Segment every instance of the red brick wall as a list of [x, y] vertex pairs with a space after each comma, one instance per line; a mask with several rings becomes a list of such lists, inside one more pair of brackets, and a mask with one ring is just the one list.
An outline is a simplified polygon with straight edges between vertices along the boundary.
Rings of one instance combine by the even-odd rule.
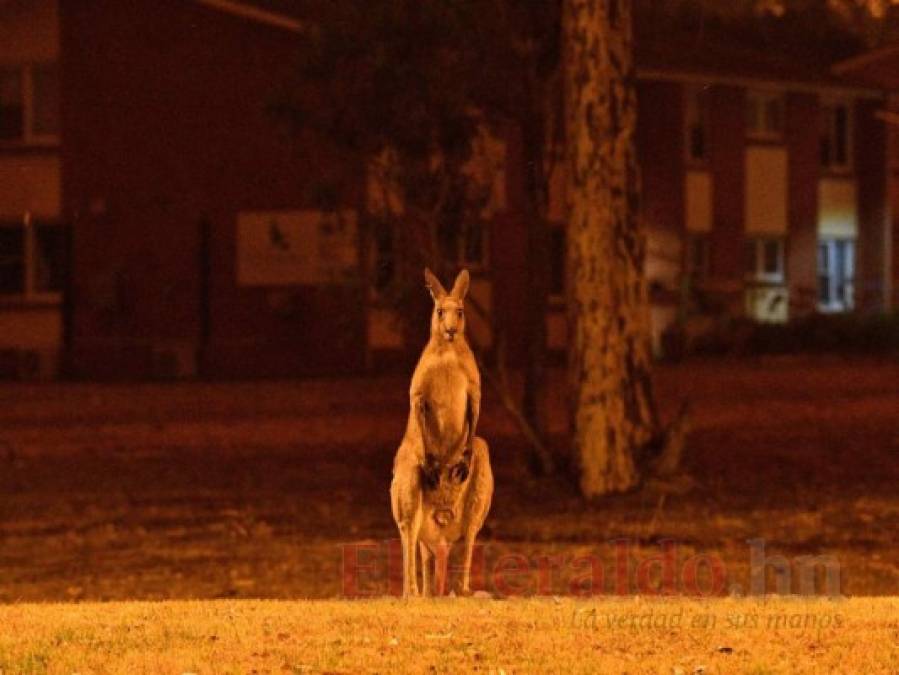
[[710, 110], [709, 149], [710, 166], [713, 176], [713, 228], [710, 238], [710, 272], [713, 284], [722, 291], [724, 298], [735, 312], [741, 307], [744, 263], [744, 204], [745, 182], [745, 98], [743, 89], [716, 85], [710, 90], [709, 103]]
[[526, 355], [525, 332], [527, 280], [526, 257], [527, 251], [526, 216], [521, 206], [524, 202], [524, 168], [521, 135], [515, 127], [507, 127], [504, 133], [507, 148], [505, 182], [508, 209], [491, 223], [490, 249], [490, 263], [493, 273], [493, 297], [495, 337], [501, 337], [504, 342], [505, 355], [510, 365], [519, 366], [525, 362]]
[[887, 270], [890, 234], [890, 224], [888, 220], [888, 202], [886, 166], [887, 136], [885, 123], [876, 117], [876, 112], [883, 107], [882, 101], [868, 99], [857, 102], [854, 109], [855, 117], [854, 159], [858, 182], [858, 218], [859, 228], [857, 252], [856, 300], [858, 308], [864, 311], [879, 311], [885, 308], [885, 274]]
[[670, 82], [640, 81], [638, 85], [638, 127], [637, 132], [638, 154], [641, 165], [643, 192], [643, 211], [647, 221], [651, 227], [683, 233], [685, 225], [685, 156], [684, 113], [682, 85]]
[[[295, 35], [216, 12], [194, 3], [169, 0], [146, 3], [61, 0], [64, 207], [75, 228], [73, 351], [75, 372], [92, 375], [147, 376], [149, 350], [153, 343], [199, 344], [200, 329], [199, 224], [206, 219], [211, 227], [210, 338], [206, 359], [210, 374], [290, 374], [362, 365], [364, 329], [361, 293], [336, 293], [308, 287], [294, 287], [272, 299], [271, 289], [238, 287], [235, 282], [235, 219], [238, 211], [312, 207], [303, 191], [323, 174], [340, 169], [323, 148], [303, 145], [279, 133], [264, 109], [276, 86], [288, 75], [294, 62]], [[360, 194], [348, 194], [344, 201], [358, 204]]]
[[786, 252], [787, 264], [787, 277], [793, 314], [815, 311], [817, 301], [817, 244], [819, 157], [819, 108], [817, 96], [810, 94], [788, 94], [786, 101], [786, 141], [788, 153], [788, 235]]

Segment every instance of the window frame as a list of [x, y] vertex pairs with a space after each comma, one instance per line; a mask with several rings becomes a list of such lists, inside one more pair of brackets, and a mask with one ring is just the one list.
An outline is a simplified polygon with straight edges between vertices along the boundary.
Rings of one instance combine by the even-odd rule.
[[[852, 100], [843, 98], [824, 98], [820, 102], [819, 157], [819, 167], [823, 174], [838, 175], [850, 174], [854, 172], [854, 136], [855, 121]], [[831, 160], [825, 164], [823, 153], [823, 143], [825, 139], [825, 133], [832, 147], [836, 147], [836, 131], [835, 110], [840, 107], [844, 108], [846, 113], [845, 134], [845, 162], [840, 165]]]
[[[744, 112], [746, 116], [745, 135], [748, 140], [773, 143], [782, 143], [785, 137], [786, 115], [786, 109], [785, 98], [783, 92], [759, 89], [751, 89], [746, 91]], [[779, 107], [780, 125], [778, 129], [772, 129], [767, 126], [768, 116], [768, 107], [772, 104], [777, 104]], [[752, 108], [754, 115], [761, 125], [760, 127], [750, 127], [749, 120], [750, 108]]]
[[[463, 266], [473, 272], [478, 272], [486, 270], [489, 266], [490, 258], [490, 243], [491, 221], [486, 219], [479, 221], [476, 225], [473, 223], [468, 223], [468, 227], [463, 228], [463, 232], [458, 239], [458, 244], [459, 250], [457, 256], [457, 261], [458, 265]], [[480, 250], [480, 259], [476, 260], [469, 260], [467, 256], [469, 240], [468, 236], [472, 230], [472, 224], [481, 233]]]
[[[36, 124], [36, 90], [34, 78], [36, 70], [43, 67], [51, 67], [57, 70], [57, 107], [59, 103], [59, 61], [38, 61], [21, 64], [10, 64], [1, 66], [3, 70], [18, 71], [20, 79], [22, 106], [22, 134], [20, 138], [0, 139], [0, 150], [8, 148], [35, 147], [57, 147], [60, 142], [60, 133], [39, 133], [35, 130]], [[60, 111], [56, 110], [58, 128], [60, 120]]]
[[[550, 307], [559, 307], [565, 305], [566, 295], [566, 270], [568, 238], [567, 225], [562, 222], [550, 222], [549, 227], [550, 249], [549, 254], [550, 258], [549, 283], [547, 298]], [[557, 244], [562, 246], [559, 252], [561, 255], [561, 269], [556, 269], [555, 260]], [[562, 289], [555, 288], [556, 274], [561, 274]]]
[[[818, 285], [818, 299], [817, 303], [818, 311], [825, 313], [836, 313], [851, 312], [855, 307], [856, 251], [856, 239], [849, 237], [825, 237], [818, 240], [816, 261]], [[839, 275], [835, 266], [838, 261], [837, 248], [842, 245], [843, 249], [843, 269]], [[829, 297], [827, 302], [821, 301], [821, 281], [827, 279]], [[842, 286], [843, 291], [842, 298], [838, 300], [838, 289]], [[824, 249], [826, 259], [823, 266], [821, 257], [822, 249]]]
[[[774, 284], [779, 285], [785, 283], [786, 279], [785, 266], [786, 266], [785, 241], [783, 237], [762, 236], [746, 238], [747, 255], [752, 250], [753, 262], [752, 269], [746, 269], [745, 274], [746, 280], [751, 283]], [[777, 271], [773, 272], [766, 271], [766, 245], [775, 243], [777, 247]]]
[[38, 260], [39, 250], [38, 231], [39, 227], [46, 226], [62, 229], [66, 226], [55, 219], [33, 219], [30, 214], [26, 214], [21, 221], [0, 220], [0, 228], [9, 229], [21, 229], [23, 237], [22, 292], [8, 293], [0, 291], [0, 302], [19, 302], [43, 304], [61, 304], [64, 291], [44, 290], [38, 290]]
[[[371, 300], [376, 301], [384, 297], [388, 290], [397, 278], [397, 246], [396, 229], [403, 226], [401, 222], [385, 221], [370, 225], [370, 233], [366, 241], [369, 296]], [[481, 250], [481, 260], [467, 260], [467, 227], [455, 240], [453, 265], [466, 268], [473, 274], [483, 274], [488, 271], [490, 258], [490, 239], [494, 220], [483, 220], [478, 224], [482, 233]], [[387, 263], [390, 267], [389, 275], [384, 278], [383, 283], [378, 283], [381, 264], [385, 255], [390, 257]], [[442, 243], [438, 239], [437, 244], [439, 249]]]
[[[686, 238], [684, 267], [687, 278], [693, 286], [699, 286], [708, 281], [710, 277], [711, 265], [711, 237], [706, 233], [690, 232]], [[697, 256], [697, 245], [702, 255]]]
[[[683, 130], [685, 163], [689, 167], [707, 167], [709, 163], [709, 114], [708, 87], [694, 84], [686, 84], [683, 91], [683, 113], [684, 117]], [[693, 154], [693, 140], [692, 135], [695, 121], [702, 133], [702, 156]]]
[[[467, 268], [472, 272], [480, 272], [488, 269], [490, 260], [489, 249], [492, 220], [485, 219], [474, 223], [464, 223], [456, 235], [453, 244], [454, 251], [449, 251], [452, 257], [451, 262], [458, 266]], [[473, 229], [481, 232], [481, 240], [480, 244], [481, 254], [480, 260], [471, 260], [467, 259], [469, 235]], [[440, 240], [440, 234], [438, 231], [438, 247], [442, 256], [448, 253], [442, 249], [444, 242]]]

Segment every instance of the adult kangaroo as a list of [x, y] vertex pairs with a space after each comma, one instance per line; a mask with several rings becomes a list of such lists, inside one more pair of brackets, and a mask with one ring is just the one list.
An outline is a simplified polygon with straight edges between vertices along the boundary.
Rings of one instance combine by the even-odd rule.
[[403, 596], [418, 596], [417, 555], [419, 549], [422, 557], [422, 593], [429, 594], [429, 564], [435, 559], [436, 592], [441, 595], [445, 589], [448, 557], [452, 544], [463, 538], [465, 547], [461, 593], [470, 594], [470, 573], [475, 539], [488, 513], [493, 493], [493, 480], [487, 443], [475, 434], [480, 411], [480, 376], [474, 356], [465, 338], [464, 300], [469, 286], [469, 271], [461, 270], [449, 294], [430, 270], [425, 269], [425, 280], [434, 302], [429, 339], [414, 371], [410, 388], [410, 413], [405, 433], [395, 458], [390, 494], [393, 515], [399, 530], [403, 554]]

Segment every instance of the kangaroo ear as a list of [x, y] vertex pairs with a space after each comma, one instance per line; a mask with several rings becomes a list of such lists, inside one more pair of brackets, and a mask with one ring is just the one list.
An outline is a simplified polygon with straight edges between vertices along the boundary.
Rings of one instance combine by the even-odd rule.
[[447, 295], [446, 291], [440, 282], [432, 272], [427, 268], [424, 269], [424, 275], [427, 287], [434, 301], [438, 301]]
[[467, 269], [463, 269], [456, 278], [451, 294], [455, 298], [460, 301], [464, 299], [468, 291], [470, 279], [469, 273]]

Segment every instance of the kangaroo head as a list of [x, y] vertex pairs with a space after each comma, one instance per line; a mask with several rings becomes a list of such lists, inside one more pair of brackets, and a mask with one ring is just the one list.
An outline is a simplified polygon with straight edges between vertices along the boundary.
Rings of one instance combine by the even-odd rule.
[[426, 268], [424, 273], [427, 286], [434, 301], [434, 307], [431, 320], [431, 334], [435, 339], [451, 343], [455, 340], [457, 334], [464, 335], [465, 325], [464, 302], [469, 286], [469, 274], [467, 270], [463, 269], [456, 278], [451, 292], [447, 293], [441, 283], [431, 271]]

